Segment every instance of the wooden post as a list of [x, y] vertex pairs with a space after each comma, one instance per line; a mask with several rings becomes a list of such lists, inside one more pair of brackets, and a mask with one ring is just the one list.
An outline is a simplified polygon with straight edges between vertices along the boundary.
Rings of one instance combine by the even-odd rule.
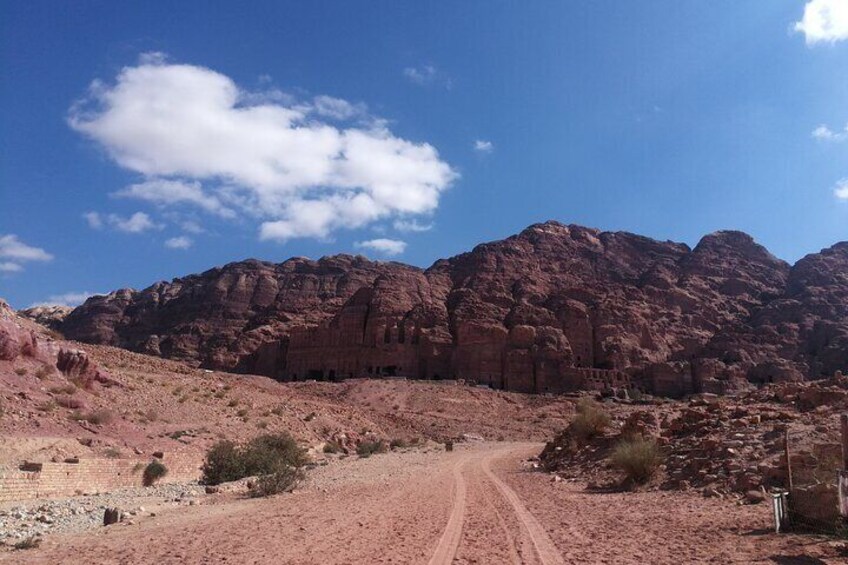
[[793, 491], [793, 487], [792, 472], [790, 455], [789, 442], [789, 428], [787, 427], [784, 434], [784, 449], [786, 461], [787, 479], [787, 486], [790, 493]]
[[842, 456], [843, 461], [842, 468], [844, 471], [848, 471], [848, 414], [842, 414], [840, 419], [841, 421], [841, 434]]

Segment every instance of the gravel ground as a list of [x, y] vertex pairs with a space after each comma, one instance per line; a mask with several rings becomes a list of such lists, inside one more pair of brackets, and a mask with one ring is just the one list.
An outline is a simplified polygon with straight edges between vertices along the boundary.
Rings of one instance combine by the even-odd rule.
[[149, 514], [163, 507], [187, 505], [193, 505], [198, 497], [203, 495], [205, 488], [195, 483], [173, 483], [146, 487], [123, 488], [108, 493], [60, 499], [36, 499], [23, 502], [7, 503], [0, 506], [0, 542], [8, 545], [32, 536], [43, 536], [48, 534], [78, 532], [102, 526], [105, 508], [119, 508], [126, 516], [125, 521], [132, 521], [133, 517]]

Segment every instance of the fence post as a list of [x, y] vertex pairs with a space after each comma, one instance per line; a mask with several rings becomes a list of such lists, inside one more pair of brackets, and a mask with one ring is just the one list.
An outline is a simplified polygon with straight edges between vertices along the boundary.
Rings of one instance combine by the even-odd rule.
[[848, 471], [848, 414], [842, 414], [840, 418], [841, 422], [841, 435], [842, 457], [842, 470]]
[[788, 425], [784, 431], [784, 449], [786, 461], [787, 479], [787, 484], [788, 490], [791, 494], [793, 490], [792, 468], [791, 465], [789, 443], [789, 430]]

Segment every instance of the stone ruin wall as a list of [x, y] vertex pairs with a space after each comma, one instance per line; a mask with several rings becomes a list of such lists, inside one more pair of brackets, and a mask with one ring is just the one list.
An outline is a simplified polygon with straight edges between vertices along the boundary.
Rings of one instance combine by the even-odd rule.
[[[30, 499], [74, 496], [87, 493], [102, 492], [124, 487], [142, 487], [143, 469], [152, 459], [126, 459], [82, 458], [71, 462], [26, 463], [18, 467], [0, 467], [0, 502], [16, 501]], [[199, 480], [201, 473], [202, 458], [194, 454], [165, 454], [160, 461], [168, 468], [168, 472], [158, 483], [189, 482]]]

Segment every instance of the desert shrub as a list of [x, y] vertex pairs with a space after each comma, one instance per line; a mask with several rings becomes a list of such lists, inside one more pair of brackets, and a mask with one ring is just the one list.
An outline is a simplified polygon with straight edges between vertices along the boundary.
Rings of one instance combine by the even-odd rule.
[[643, 483], [651, 479], [662, 461], [662, 453], [655, 439], [635, 436], [623, 440], [614, 448], [611, 458], [612, 464], [623, 471], [627, 479], [636, 483]]
[[236, 414], [238, 417], [243, 418], [248, 415], [249, 411], [245, 408], [244, 408], [237, 410]]
[[307, 415], [304, 419], [304, 421], [309, 422], [313, 420], [317, 415], [316, 412], [311, 412], [311, 413]]
[[114, 414], [110, 411], [105, 409], [101, 409], [87, 413], [84, 418], [88, 422], [94, 424], [106, 424], [110, 422], [114, 419]]
[[84, 407], [84, 403], [82, 400], [71, 395], [60, 395], [55, 398], [55, 403], [60, 406], [66, 408], [76, 410], [80, 409]]
[[338, 453], [342, 451], [340, 444], [335, 441], [331, 440], [326, 442], [323, 448], [323, 452], [330, 454]]
[[17, 368], [13, 371], [19, 376], [23, 376], [27, 374], [27, 369], [22, 367], [18, 368]]
[[47, 400], [42, 402], [37, 405], [37, 409], [42, 412], [49, 412], [53, 411], [56, 407], [56, 402], [52, 400]]
[[287, 474], [289, 468], [299, 471], [308, 462], [305, 452], [288, 433], [260, 435], [242, 446], [227, 440], [219, 441], [208, 450], [202, 470], [204, 484], [213, 485], [236, 480], [250, 476], [262, 477], [279, 473]]
[[285, 410], [283, 406], [277, 406], [271, 410], [271, 413], [277, 416], [282, 416]]
[[104, 455], [108, 458], [114, 459], [121, 458], [122, 454], [118, 448], [110, 447], [104, 450]]
[[219, 399], [223, 398], [226, 394], [227, 393], [223, 390], [216, 391], [213, 396], [215, 397], [213, 398]]
[[36, 536], [37, 535], [32, 535], [21, 540], [15, 543], [13, 546], [15, 550], [22, 550], [33, 549], [39, 547], [41, 543], [41, 538]]
[[281, 466], [278, 470], [258, 477], [249, 490], [250, 497], [265, 497], [292, 490], [298, 481], [302, 479], [303, 474], [301, 469], [289, 466]]
[[599, 403], [589, 399], [581, 399], [576, 406], [577, 414], [571, 424], [571, 429], [576, 438], [583, 440], [590, 440], [602, 434], [609, 425], [611, 420], [610, 417]]
[[141, 471], [145, 467], [144, 463], [139, 462], [135, 464], [131, 470], [131, 473], [134, 475]]
[[73, 384], [69, 383], [64, 385], [52, 387], [48, 389], [50, 393], [55, 394], [62, 394], [71, 395], [77, 392], [77, 388]]
[[414, 444], [406, 439], [400, 438], [395, 438], [390, 441], [389, 446], [392, 450], [405, 448], [409, 447]]
[[454, 442], [451, 440], [449, 440], [445, 442], [445, 450], [448, 452], [452, 452], [454, 448]]
[[268, 426], [268, 422], [263, 420], [256, 423], [257, 427], [261, 429], [266, 429]]
[[238, 405], [239, 403], [238, 399], [232, 399], [228, 402], [227, 406], [230, 407], [234, 407]]
[[383, 440], [378, 440], [376, 441], [363, 441], [357, 446], [356, 453], [361, 457], [368, 457], [374, 454], [380, 453], [384, 453], [389, 449]]
[[55, 368], [51, 365], [46, 364], [42, 366], [36, 371], [35, 375], [39, 380], [44, 380], [52, 376], [55, 372]]
[[155, 460], [149, 463], [144, 469], [142, 477], [142, 482], [144, 486], [152, 486], [157, 481], [167, 475], [168, 471], [166, 466], [159, 461]]

